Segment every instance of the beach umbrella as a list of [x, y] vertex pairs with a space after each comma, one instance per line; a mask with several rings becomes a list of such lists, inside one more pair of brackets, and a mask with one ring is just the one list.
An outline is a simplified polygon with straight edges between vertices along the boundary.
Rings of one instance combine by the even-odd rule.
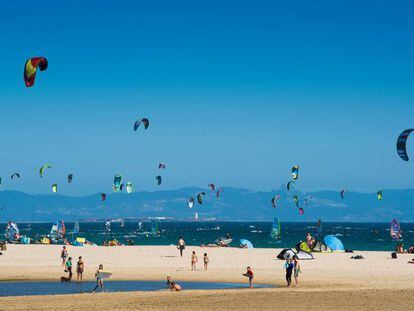
[[344, 249], [343, 243], [337, 237], [330, 235], [326, 236], [325, 235], [324, 241], [327, 246], [333, 251], [343, 251]]
[[240, 244], [242, 245], [246, 245], [247, 247], [248, 248], [254, 249], [252, 248], [254, 248], [252, 243], [248, 240], [244, 239], [240, 239]]

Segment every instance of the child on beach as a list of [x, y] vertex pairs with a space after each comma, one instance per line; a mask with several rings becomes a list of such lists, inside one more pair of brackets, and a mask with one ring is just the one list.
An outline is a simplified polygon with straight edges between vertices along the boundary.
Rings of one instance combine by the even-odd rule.
[[195, 251], [192, 252], [191, 261], [191, 269], [192, 271], [196, 270], [196, 264], [198, 261], [198, 257], [196, 255]]
[[182, 289], [182, 287], [181, 286], [177, 284], [173, 281], [171, 276], [167, 276], [167, 280], [166, 285], [167, 285], [167, 289], [171, 291], [181, 291]]
[[295, 285], [298, 286], [298, 283], [299, 273], [301, 273], [301, 269], [299, 261], [297, 256], [295, 254], [293, 257], [294, 271], [294, 273]]
[[62, 260], [62, 267], [64, 267], [66, 263], [66, 261], [68, 254], [66, 247], [67, 246], [63, 246], [63, 248], [61, 252], [60, 256]]
[[285, 263], [286, 275], [287, 286], [289, 287], [291, 284], [292, 271], [294, 268], [294, 263], [293, 263], [291, 258], [287, 258]]
[[103, 278], [102, 280], [99, 276], [99, 273], [103, 271], [103, 266], [104, 265], [100, 264], [97, 271], [96, 270], [95, 276], [97, 279], [97, 283], [94, 289], [93, 290], [94, 293], [99, 287], [101, 288], [101, 292], [105, 291], [104, 290]]
[[69, 274], [68, 278], [70, 282], [72, 279], [72, 259], [70, 256], [66, 262], [66, 270]]
[[78, 261], [77, 264], [77, 279], [78, 281], [82, 281], [83, 274], [84, 268], [84, 263], [81, 256], [80, 256]]
[[204, 266], [205, 270], [207, 270], [209, 261], [209, 259], [206, 252], [205, 254], [204, 252], [203, 262], [204, 260]]
[[248, 277], [249, 279], [249, 287], [252, 288], [253, 288], [253, 283], [254, 275], [252, 270], [250, 266], [248, 266], [247, 269], [246, 273], [242, 275]]

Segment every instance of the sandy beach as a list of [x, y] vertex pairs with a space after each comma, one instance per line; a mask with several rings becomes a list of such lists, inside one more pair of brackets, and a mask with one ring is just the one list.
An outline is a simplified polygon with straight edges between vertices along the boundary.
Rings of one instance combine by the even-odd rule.
[[[406, 306], [414, 302], [413, 294], [414, 266], [407, 263], [414, 255], [399, 255], [398, 259], [392, 259], [389, 252], [357, 252], [353, 253], [364, 256], [365, 260], [350, 260], [351, 254], [340, 253], [328, 254], [315, 254], [315, 260], [301, 262], [303, 272], [300, 277], [300, 287], [285, 288], [283, 262], [275, 259], [280, 250], [270, 249], [204, 248], [188, 246], [182, 259], [175, 246], [93, 247], [68, 247], [69, 255], [75, 258], [83, 256], [85, 263], [85, 279], [93, 281], [95, 268], [101, 263], [114, 274], [112, 280], [164, 280], [167, 275], [172, 275], [178, 283], [182, 281], [210, 281], [247, 283], [242, 275], [249, 264], [253, 269], [256, 283], [273, 285], [275, 288], [231, 290], [166, 292], [113, 293], [58, 296], [16, 297], [0, 298], [0, 309], [30, 309], [57, 309], [56, 303], [63, 300], [67, 306], [73, 309], [87, 308], [92, 310], [105, 309], [135, 309], [139, 307], [147, 309], [159, 309], [175, 307], [182, 309], [233, 309], [248, 306], [252, 309], [274, 309], [277, 304], [299, 301], [310, 310], [327, 310], [333, 307], [343, 310], [354, 309], [357, 304], [367, 310], [375, 308], [379, 310], [397, 309], [396, 305], [402, 300]], [[8, 245], [8, 249], [0, 258], [0, 280], [33, 281], [37, 280], [58, 281], [63, 273], [59, 257], [61, 246], [26, 245]], [[200, 259], [205, 251], [210, 259], [209, 271], [204, 271], [200, 263], [197, 271], [190, 271], [190, 253], [194, 249]]]

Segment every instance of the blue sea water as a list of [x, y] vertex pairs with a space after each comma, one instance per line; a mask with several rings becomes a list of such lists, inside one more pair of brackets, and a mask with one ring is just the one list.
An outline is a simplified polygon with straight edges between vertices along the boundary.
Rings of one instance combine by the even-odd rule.
[[[294, 247], [299, 241], [304, 240], [307, 232], [316, 234], [316, 223], [282, 223], [282, 239], [280, 243], [270, 237], [272, 222], [158, 222], [159, 235], [155, 236], [145, 233], [151, 231], [152, 226], [151, 222], [144, 222], [141, 231], [138, 227], [138, 222], [126, 222], [123, 228], [119, 222], [111, 224], [111, 233], [106, 231], [104, 222], [95, 223], [80, 223], [80, 231], [79, 236], [102, 246], [103, 241], [116, 239], [123, 244], [128, 239], [134, 240], [135, 245], [167, 245], [176, 244], [179, 236], [183, 237], [188, 245], [197, 245], [206, 244], [229, 233], [234, 240], [230, 246], [238, 247], [240, 238], [250, 240], [255, 247], [262, 248], [283, 248]], [[361, 250], [378, 250], [389, 251], [394, 250], [397, 242], [393, 241], [390, 235], [390, 224], [386, 223], [323, 223], [323, 235], [334, 235], [342, 241], [346, 249]], [[36, 240], [50, 233], [51, 223], [19, 223], [20, 232]], [[414, 241], [414, 223], [402, 223], [401, 228], [403, 232], [403, 240], [406, 248]], [[73, 228], [75, 223], [66, 223], [68, 240], [72, 239], [70, 232]], [[0, 232], [4, 231], [6, 224], [1, 224]]]

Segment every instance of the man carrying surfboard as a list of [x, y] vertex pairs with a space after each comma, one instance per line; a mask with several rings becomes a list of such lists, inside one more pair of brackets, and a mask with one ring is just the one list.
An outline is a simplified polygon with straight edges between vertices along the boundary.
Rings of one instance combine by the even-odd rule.
[[102, 293], [104, 290], [104, 284], [103, 279], [109, 278], [112, 274], [113, 273], [109, 272], [103, 270], [104, 268], [102, 264], [100, 264], [97, 271], [96, 270], [95, 276], [97, 279], [97, 283], [93, 291], [94, 292], [100, 287]]

